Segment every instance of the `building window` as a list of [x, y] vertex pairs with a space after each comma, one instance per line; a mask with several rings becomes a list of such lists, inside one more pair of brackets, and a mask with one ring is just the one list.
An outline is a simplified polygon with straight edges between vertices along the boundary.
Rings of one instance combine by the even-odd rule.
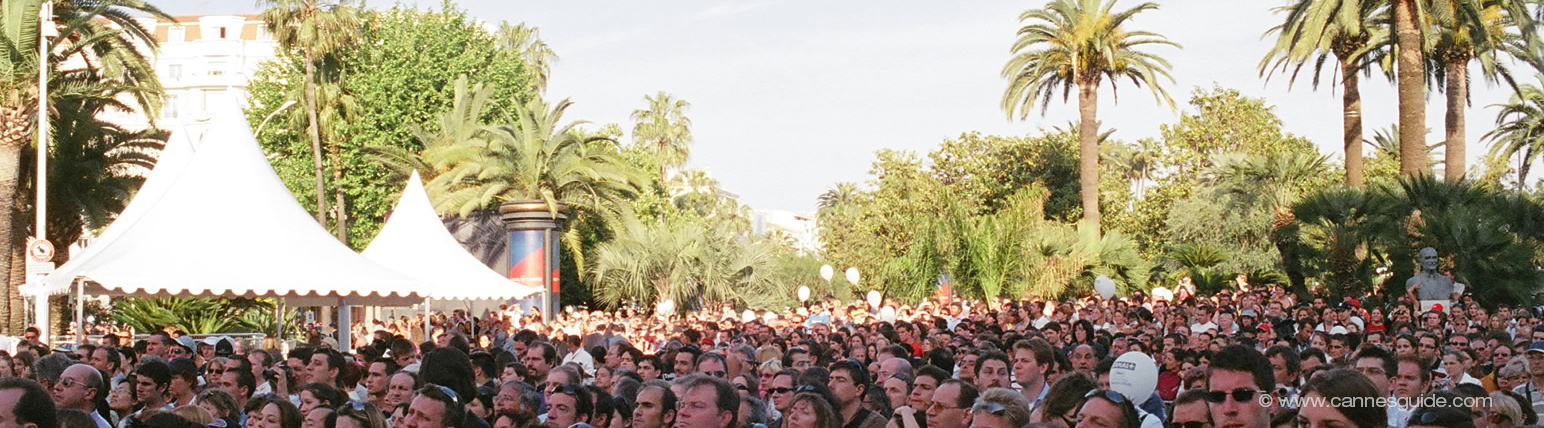
[[168, 75], [171, 79], [176, 80], [181, 79], [183, 75], [183, 66], [180, 64], [172, 64], [168, 66]]
[[182, 105], [184, 97], [178, 93], [171, 93], [163, 106], [163, 117], [176, 119], [181, 116]]
[[186, 29], [178, 25], [173, 25], [170, 29], [168, 41], [171, 42], [180, 42], [185, 41]]
[[218, 38], [221, 39], [226, 39], [227, 37], [227, 28], [225, 27], [219, 27], [218, 30]]
[[223, 76], [225, 73], [226, 63], [222, 61], [211, 61], [209, 65], [208, 75], [213, 76]]

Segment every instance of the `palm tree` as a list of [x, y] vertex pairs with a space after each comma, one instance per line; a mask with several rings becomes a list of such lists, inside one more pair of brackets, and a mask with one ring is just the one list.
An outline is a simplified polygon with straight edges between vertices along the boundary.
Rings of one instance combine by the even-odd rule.
[[552, 64], [556, 62], [559, 58], [555, 51], [548, 46], [540, 37], [538, 28], [521, 23], [513, 26], [503, 23], [495, 35], [497, 42], [502, 49], [518, 53], [533, 77], [539, 91], [544, 92], [547, 87]]
[[16, 332], [21, 329], [25, 314], [21, 309], [23, 302], [15, 290], [24, 280], [20, 240], [24, 235], [25, 223], [19, 217], [30, 200], [21, 190], [23, 179], [23, 149], [36, 138], [33, 129], [38, 112], [39, 37], [44, 27], [55, 27], [59, 33], [53, 40], [47, 60], [50, 106], [49, 117], [73, 114], [62, 101], [91, 99], [110, 93], [123, 96], [115, 105], [125, 110], [144, 113], [154, 121], [164, 93], [150, 61], [138, 47], [152, 51], [159, 46], [152, 34], [135, 19], [134, 15], [149, 15], [169, 22], [172, 18], [152, 5], [136, 0], [91, 1], [77, 0], [56, 0], [50, 23], [40, 20], [41, 0], [8, 0], [0, 3], [0, 207], [24, 208], [0, 210], [0, 265], [0, 278], [8, 281], [0, 311], [8, 331]]
[[1544, 152], [1544, 88], [1544, 76], [1539, 76], [1541, 86], [1522, 84], [1508, 103], [1493, 105], [1501, 108], [1497, 115], [1495, 129], [1487, 133], [1482, 137], [1493, 141], [1490, 154], [1508, 157], [1519, 156], [1518, 175], [1518, 190], [1524, 189], [1527, 177], [1532, 165]]
[[[465, 218], [508, 201], [541, 200], [555, 213], [559, 206], [568, 206], [570, 223], [577, 224], [581, 217], [594, 216], [604, 224], [617, 225], [630, 211], [628, 200], [637, 194], [645, 181], [641, 172], [629, 165], [614, 141], [604, 137], [580, 137], [575, 127], [587, 122], [563, 122], [563, 115], [572, 103], [566, 99], [551, 107], [539, 97], [515, 105], [515, 123], [491, 127], [487, 132], [471, 134], [473, 138], [453, 142], [449, 145], [426, 148], [422, 160], [441, 172], [425, 185], [438, 211]], [[578, 228], [569, 228], [562, 238], [580, 268], [585, 267]]]
[[1270, 236], [1282, 258], [1284, 268], [1291, 284], [1300, 296], [1306, 297], [1308, 293], [1302, 269], [1298, 241], [1299, 224], [1291, 209], [1303, 193], [1308, 181], [1323, 174], [1326, 170], [1326, 157], [1317, 153], [1293, 152], [1279, 152], [1261, 156], [1237, 157], [1227, 158], [1217, 164], [1212, 173], [1220, 188], [1232, 196], [1236, 203], [1251, 205], [1259, 204], [1268, 208], [1273, 215]]
[[1284, 23], [1267, 31], [1267, 35], [1278, 34], [1276, 43], [1260, 64], [1262, 74], [1272, 74], [1275, 70], [1290, 71], [1289, 86], [1294, 82], [1305, 65], [1312, 65], [1314, 87], [1319, 85], [1322, 66], [1330, 55], [1338, 62], [1341, 79], [1343, 111], [1343, 146], [1345, 157], [1346, 183], [1353, 187], [1362, 187], [1364, 180], [1362, 146], [1363, 137], [1362, 110], [1358, 74], [1367, 72], [1371, 61], [1387, 42], [1388, 35], [1376, 23], [1377, 15], [1386, 11], [1382, 3], [1370, 0], [1299, 0], [1290, 5], [1276, 10], [1287, 14]]
[[[109, 88], [95, 99], [61, 101], [54, 105], [60, 116], [53, 122], [48, 179], [48, 237], [51, 242], [74, 243], [88, 230], [98, 230], [107, 226], [127, 205], [155, 164], [168, 136], [166, 132], [158, 129], [130, 130], [100, 119], [108, 107], [119, 106], [112, 94], [121, 93], [119, 89]], [[63, 252], [57, 252], [55, 262], [63, 264], [69, 257]]]
[[1421, 27], [1418, 23], [1422, 7], [1422, 0], [1390, 0], [1393, 14], [1393, 24], [1395, 39], [1396, 80], [1398, 92], [1400, 173], [1406, 176], [1427, 174], [1430, 170], [1426, 155], [1427, 144], [1425, 140], [1425, 68], [1424, 55], [1426, 51]]
[[1001, 107], [1009, 117], [1027, 118], [1037, 103], [1041, 104], [1042, 114], [1051, 97], [1060, 92], [1065, 100], [1074, 87], [1078, 91], [1080, 156], [1080, 181], [1084, 218], [1098, 231], [1100, 226], [1098, 149], [1097, 90], [1107, 78], [1113, 86], [1118, 79], [1128, 78], [1137, 86], [1147, 85], [1159, 101], [1173, 105], [1173, 101], [1159, 82], [1160, 77], [1173, 81], [1169, 74], [1170, 64], [1162, 58], [1139, 49], [1152, 45], [1180, 46], [1154, 33], [1126, 29], [1124, 24], [1139, 12], [1157, 9], [1157, 4], [1149, 2], [1120, 12], [1113, 11], [1115, 0], [1055, 0], [1042, 9], [1031, 9], [1020, 15], [1020, 22], [1031, 22], [1019, 30], [1017, 39], [1010, 50], [1015, 55], [1004, 67], [1002, 74], [1010, 82], [1002, 98]]
[[827, 210], [840, 209], [855, 202], [860, 195], [861, 191], [855, 183], [847, 182], [841, 182], [834, 187], [821, 194], [818, 198], [818, 209], [823, 212]]
[[691, 106], [688, 102], [674, 98], [663, 90], [655, 95], [645, 97], [648, 107], [634, 111], [631, 117], [635, 124], [633, 134], [635, 141], [654, 154], [660, 165], [660, 183], [668, 183], [668, 172], [670, 168], [676, 168], [685, 164], [689, 156], [689, 146], [692, 141], [691, 122], [684, 112]]
[[1301, 225], [1304, 259], [1321, 261], [1327, 282], [1333, 294], [1339, 296], [1355, 296], [1376, 286], [1376, 262], [1387, 257], [1376, 250], [1399, 240], [1400, 222], [1395, 220], [1395, 201], [1385, 189], [1326, 188], [1306, 195], [1291, 208]]
[[[1427, 15], [1433, 41], [1430, 69], [1437, 79], [1445, 82], [1444, 92], [1446, 96], [1444, 177], [1449, 181], [1459, 181], [1465, 176], [1466, 148], [1465, 112], [1469, 98], [1469, 80], [1468, 67], [1471, 60], [1479, 60], [1483, 76], [1491, 81], [1503, 80], [1516, 86], [1508, 69], [1498, 63], [1504, 54], [1525, 60], [1531, 57], [1525, 41], [1535, 38], [1532, 20], [1524, 0], [1436, 0], [1429, 6]], [[1516, 35], [1508, 33], [1514, 27], [1521, 32]]]
[[650, 308], [656, 302], [672, 300], [680, 307], [699, 308], [719, 303], [744, 303], [751, 307], [767, 307], [774, 302], [786, 302], [791, 293], [776, 289], [771, 269], [776, 247], [773, 242], [759, 237], [743, 240], [724, 229], [727, 225], [708, 222], [698, 217], [679, 216], [648, 223], [630, 217], [624, 219], [614, 239], [597, 245], [591, 275], [600, 292], [597, 297], [602, 304], [612, 308], [631, 301]]
[[474, 85], [469, 83], [467, 76], [462, 75], [454, 82], [452, 103], [449, 110], [436, 116], [432, 128], [427, 124], [411, 125], [410, 130], [418, 141], [423, 144], [424, 149], [420, 152], [396, 146], [376, 147], [367, 149], [374, 157], [374, 161], [384, 165], [400, 175], [399, 179], [405, 180], [412, 171], [418, 171], [424, 179], [431, 181], [447, 168], [446, 164], [431, 164], [425, 159], [437, 151], [452, 150], [460, 143], [471, 141], [486, 141], [488, 134], [493, 128], [486, 125], [482, 118], [490, 106], [490, 98], [496, 89], [481, 82]]
[[[269, 31], [274, 35], [281, 48], [298, 53], [304, 63], [305, 90], [304, 94], [309, 136], [312, 141], [318, 209], [318, 220], [325, 228], [328, 209], [326, 197], [320, 115], [318, 68], [334, 54], [351, 47], [361, 37], [360, 22], [349, 0], [336, 0], [336, 3], [323, 4], [323, 0], [266, 0], [271, 7], [262, 14]], [[342, 221], [341, 188], [338, 194], [340, 219], [337, 230], [340, 240], [346, 240], [346, 222]], [[341, 160], [336, 159], [337, 150], [333, 150], [335, 161], [339, 163], [333, 175], [341, 175]]]

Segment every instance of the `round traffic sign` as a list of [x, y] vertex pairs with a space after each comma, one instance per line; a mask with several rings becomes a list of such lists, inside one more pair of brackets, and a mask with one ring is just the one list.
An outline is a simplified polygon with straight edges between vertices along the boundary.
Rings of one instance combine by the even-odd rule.
[[34, 239], [29, 241], [27, 251], [29, 256], [33, 261], [40, 262], [45, 262], [52, 261], [55, 255], [55, 249], [53, 245], [49, 240], [43, 239]]

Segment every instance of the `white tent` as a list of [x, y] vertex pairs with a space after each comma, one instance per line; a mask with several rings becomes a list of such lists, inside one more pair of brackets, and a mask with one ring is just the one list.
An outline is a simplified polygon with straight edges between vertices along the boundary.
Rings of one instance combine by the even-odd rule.
[[367, 260], [339, 242], [294, 200], [259, 148], [255, 138], [241, 113], [231, 108], [207, 125], [190, 125], [176, 132], [141, 191], [95, 243], [38, 283], [22, 288], [27, 296], [68, 294], [79, 279], [84, 294], [183, 297], [281, 297], [301, 305], [405, 305], [423, 301], [422, 282]]
[[377, 236], [362, 253], [366, 258], [420, 280], [430, 286], [427, 296], [437, 300], [506, 300], [523, 298], [539, 292], [539, 288], [519, 284], [494, 271], [468, 252], [450, 233], [433, 208], [419, 176], [415, 170], [411, 176], [397, 205]]

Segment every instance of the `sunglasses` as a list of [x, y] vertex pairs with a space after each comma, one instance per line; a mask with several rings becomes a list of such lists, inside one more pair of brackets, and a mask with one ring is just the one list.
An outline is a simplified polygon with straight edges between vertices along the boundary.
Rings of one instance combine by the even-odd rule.
[[1224, 403], [1230, 395], [1235, 402], [1243, 403], [1252, 401], [1260, 391], [1240, 388], [1232, 391], [1207, 391], [1204, 396], [1206, 402], [1216, 404]]
[[981, 401], [977, 401], [972, 407], [972, 412], [984, 412], [991, 415], [1000, 417], [1006, 415], [1006, 407], [1000, 404], [996, 403]]
[[789, 393], [795, 390], [791, 388], [770, 388], [766, 391], [770, 394], [784, 394]]
[[1125, 404], [1128, 400], [1124, 395], [1112, 390], [1092, 390], [1083, 396], [1085, 399], [1100, 396], [1118, 405]]

